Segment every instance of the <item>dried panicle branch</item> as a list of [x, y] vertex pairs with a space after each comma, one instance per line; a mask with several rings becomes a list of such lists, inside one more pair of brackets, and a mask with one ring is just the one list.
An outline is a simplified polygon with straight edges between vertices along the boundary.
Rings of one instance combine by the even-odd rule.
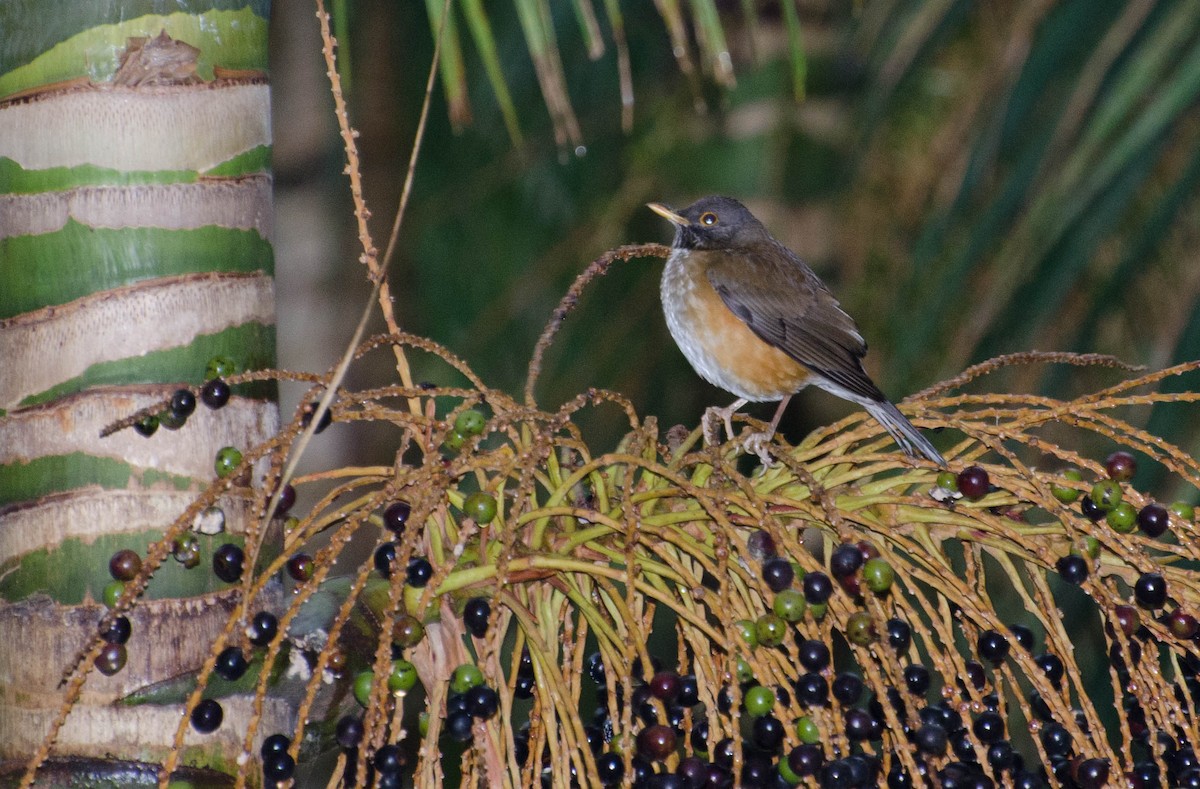
[[[1200, 550], [1190, 507], [1164, 508], [1129, 483], [1129, 459], [1119, 455], [1102, 464], [1046, 437], [1050, 425], [1099, 435], [1142, 454], [1194, 486], [1200, 485], [1200, 463], [1121, 418], [1130, 406], [1197, 400], [1194, 394], [1129, 393], [1140, 384], [1192, 371], [1189, 364], [1069, 401], [1014, 394], [973, 394], [921, 399], [906, 405], [917, 424], [954, 434], [946, 471], [901, 456], [875, 422], [856, 415], [813, 434], [797, 447], [771, 446], [776, 465], [744, 472], [734, 444], [697, 448], [696, 435], [663, 444], [656, 424], [615, 394], [589, 391], [551, 413], [487, 387], [463, 361], [429, 340], [400, 334], [370, 338], [353, 358], [381, 351], [431, 353], [464, 378], [464, 385], [429, 389], [397, 385], [337, 393], [333, 423], [368, 422], [397, 436], [394, 464], [307, 474], [292, 483], [316, 505], [292, 517], [286, 506], [248, 535], [263, 558], [240, 579], [240, 600], [195, 681], [188, 709], [207, 699], [222, 654], [231, 646], [254, 658], [256, 711], [279, 688], [280, 660], [297, 669], [300, 712], [287, 753], [304, 763], [300, 744], [311, 730], [326, 749], [359, 742], [338, 761], [336, 785], [358, 785], [388, 769], [401, 769], [419, 783], [438, 782], [461, 768], [466, 785], [534, 785], [542, 779], [596, 785], [646, 769], [694, 770], [700, 762], [742, 776], [856, 759], [875, 772], [937, 773], [968, 751], [993, 779], [1009, 768], [992, 766], [988, 749], [1002, 741], [1022, 753], [1027, 768], [1113, 775], [1168, 765], [1170, 755], [1146, 733], [1167, 734], [1179, 748], [1194, 742]], [[307, 421], [300, 412], [276, 440], [247, 452], [240, 466], [170, 526], [115, 609], [126, 610], [199, 513], [229, 494], [251, 497], [265, 513], [274, 481]], [[631, 431], [618, 447], [597, 453], [571, 423], [581, 409], [612, 403], [627, 413]], [[100, 645], [93, 637], [69, 677], [63, 719], [84, 687]], [[543, 351], [583, 287], [578, 284], [552, 319], [530, 369], [529, 396]], [[1115, 721], [1089, 681], [1105, 672], [1122, 705]], [[332, 377], [254, 372], [232, 380], [298, 379], [321, 391]], [[275, 637], [253, 644], [255, 616], [266, 612], [278, 623]], [[655, 249], [615, 250], [592, 265], [592, 274], [629, 255]], [[242, 740], [249, 756], [262, 739], [257, 715]], [[1108, 658], [1073, 648], [1082, 640], [1107, 644]], [[282, 527], [283, 551], [262, 549]], [[275, 593], [284, 574], [291, 595]]]

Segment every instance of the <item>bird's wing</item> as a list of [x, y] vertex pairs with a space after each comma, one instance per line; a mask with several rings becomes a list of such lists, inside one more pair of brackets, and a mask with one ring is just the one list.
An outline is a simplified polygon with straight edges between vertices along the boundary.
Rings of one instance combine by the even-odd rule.
[[710, 265], [706, 271], [709, 281], [727, 307], [759, 337], [811, 370], [852, 394], [876, 401], [887, 399], [862, 369], [861, 360], [868, 348], [852, 318], [843, 311], [834, 297], [808, 268], [786, 248], [778, 246], [776, 254], [756, 255], [755, 265]]

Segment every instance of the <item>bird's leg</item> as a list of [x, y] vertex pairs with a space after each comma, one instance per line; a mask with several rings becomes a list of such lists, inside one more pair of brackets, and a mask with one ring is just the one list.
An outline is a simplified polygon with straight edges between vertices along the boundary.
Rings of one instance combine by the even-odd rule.
[[777, 427], [791, 398], [790, 394], [782, 399], [766, 432], [753, 433], [749, 435], [741, 442], [744, 449], [757, 455], [764, 466], [773, 466], [773, 460], [768, 452], [767, 448], [776, 432]]
[[740, 398], [725, 408], [709, 407], [702, 418], [702, 429], [704, 440], [707, 445], [715, 445], [720, 443], [719, 427], [714, 421], [719, 418], [723, 421], [728, 438], [732, 439], [734, 435], [731, 419], [733, 414], [748, 402], [745, 398]]

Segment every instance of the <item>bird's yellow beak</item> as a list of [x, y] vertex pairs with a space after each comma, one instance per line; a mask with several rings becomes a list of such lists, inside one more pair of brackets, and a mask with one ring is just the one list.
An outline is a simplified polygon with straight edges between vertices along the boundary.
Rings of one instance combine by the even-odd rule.
[[678, 226], [686, 226], [690, 224], [689, 220], [662, 204], [658, 203], [648, 203], [647, 207], [674, 224]]

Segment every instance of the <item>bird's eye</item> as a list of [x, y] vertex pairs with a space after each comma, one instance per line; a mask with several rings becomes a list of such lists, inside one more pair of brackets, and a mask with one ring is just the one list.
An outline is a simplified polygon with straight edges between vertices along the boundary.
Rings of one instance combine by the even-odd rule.
[[718, 224], [718, 218], [716, 214], [712, 212], [706, 212], [700, 216], [700, 222], [706, 226], [712, 226]]

